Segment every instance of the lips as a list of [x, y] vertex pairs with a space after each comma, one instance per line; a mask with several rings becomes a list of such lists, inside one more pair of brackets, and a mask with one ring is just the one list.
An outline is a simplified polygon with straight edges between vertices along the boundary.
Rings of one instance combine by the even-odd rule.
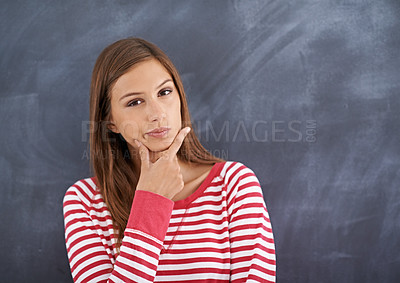
[[165, 137], [168, 133], [170, 129], [169, 127], [161, 127], [150, 130], [145, 134], [151, 137], [160, 138], [161, 138]]

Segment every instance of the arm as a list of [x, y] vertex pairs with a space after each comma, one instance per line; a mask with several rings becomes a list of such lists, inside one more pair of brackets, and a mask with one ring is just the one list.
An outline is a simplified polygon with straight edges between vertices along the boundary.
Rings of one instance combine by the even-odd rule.
[[[154, 163], [150, 162], [149, 151], [146, 146], [136, 141], [141, 158], [141, 171], [130, 213], [119, 254], [114, 263], [106, 248], [107, 244], [102, 232], [98, 233], [96, 229], [104, 231], [105, 227], [95, 227], [88, 209], [89, 197], [85, 198], [78, 188], [71, 187], [67, 192], [64, 201], [64, 208], [65, 230], [67, 250], [74, 282], [153, 282], [156, 274], [160, 255], [174, 205], [172, 198], [183, 189], [183, 180], [176, 154], [181, 146], [190, 128], [181, 129], [168, 149], [162, 152], [161, 156]], [[111, 218], [107, 219], [111, 223]]]
[[111, 255], [106, 252], [106, 240], [96, 230], [100, 227], [96, 227], [89, 213], [84, 198], [75, 187], [71, 187], [67, 192], [64, 198], [64, 211], [66, 244], [72, 275], [75, 282], [153, 282], [156, 272], [164, 238], [167, 230], [173, 206], [173, 201], [153, 193], [144, 191], [137, 191], [134, 198], [130, 215], [120, 249], [120, 253], [113, 264]]
[[258, 180], [254, 174], [250, 169], [239, 163], [233, 169], [235, 170], [230, 181], [230, 191], [228, 197], [229, 226], [231, 249], [231, 282], [275, 282], [275, 272], [276, 268], [275, 251], [272, 229], [269, 217]]

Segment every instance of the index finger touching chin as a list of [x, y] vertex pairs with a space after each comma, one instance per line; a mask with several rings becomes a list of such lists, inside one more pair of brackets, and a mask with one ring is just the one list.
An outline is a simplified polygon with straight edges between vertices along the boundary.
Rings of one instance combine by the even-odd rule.
[[179, 150], [187, 134], [190, 132], [191, 128], [190, 127], [186, 127], [182, 129], [181, 129], [175, 138], [168, 151], [171, 155], [175, 155]]

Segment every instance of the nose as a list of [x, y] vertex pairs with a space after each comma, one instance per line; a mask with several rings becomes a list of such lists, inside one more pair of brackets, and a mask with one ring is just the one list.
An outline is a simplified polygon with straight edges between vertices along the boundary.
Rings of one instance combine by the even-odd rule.
[[161, 104], [158, 101], [154, 100], [149, 100], [147, 104], [147, 117], [150, 122], [162, 121], [166, 116], [165, 111]]

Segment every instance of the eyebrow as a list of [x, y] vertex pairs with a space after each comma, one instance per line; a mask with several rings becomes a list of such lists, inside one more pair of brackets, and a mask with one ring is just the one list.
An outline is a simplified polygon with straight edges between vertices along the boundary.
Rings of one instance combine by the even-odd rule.
[[[126, 94], [125, 94], [118, 100], [120, 101], [125, 98], [129, 96], [139, 95], [143, 93], [139, 92], [131, 92]], [[172, 82], [172, 80], [171, 79], [167, 79], [163, 81], [156, 89], [158, 89], [162, 86], [168, 82]]]

